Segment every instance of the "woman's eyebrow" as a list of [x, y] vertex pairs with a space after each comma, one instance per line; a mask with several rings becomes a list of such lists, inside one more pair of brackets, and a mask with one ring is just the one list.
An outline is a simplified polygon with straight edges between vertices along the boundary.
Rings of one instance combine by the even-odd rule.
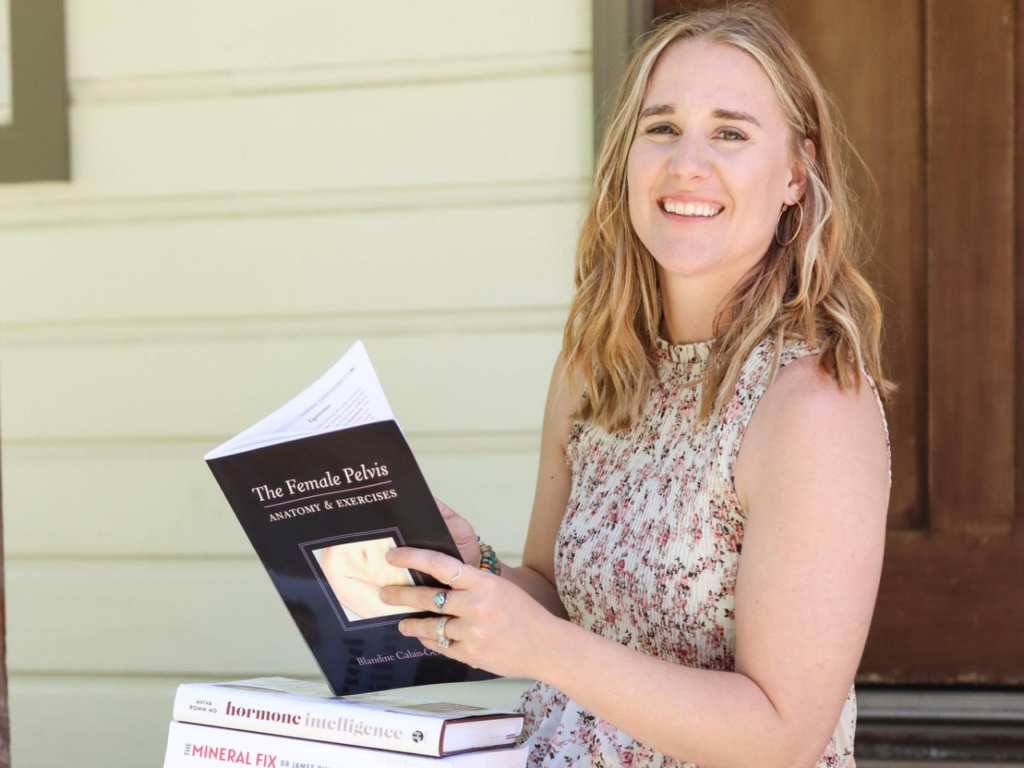
[[640, 112], [638, 119], [641, 120], [647, 117], [657, 115], [674, 114], [674, 105], [668, 104], [656, 104], [647, 107]]
[[740, 111], [721, 108], [717, 108], [712, 112], [714, 118], [738, 121], [743, 121], [751, 123], [758, 127], [762, 127], [759, 121], [753, 116], [748, 113]]
[[[755, 117], [745, 112], [723, 108], [717, 108], [712, 111], [712, 116], [717, 119], [722, 119], [748, 122], [760, 128], [761, 124]], [[674, 105], [670, 104], [654, 104], [643, 109], [638, 116], [638, 121], [648, 117], [658, 115], [674, 114]]]

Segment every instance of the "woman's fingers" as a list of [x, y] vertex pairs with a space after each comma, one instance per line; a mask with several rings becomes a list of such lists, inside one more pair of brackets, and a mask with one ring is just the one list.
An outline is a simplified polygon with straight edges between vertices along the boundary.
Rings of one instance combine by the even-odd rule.
[[[418, 610], [429, 611], [436, 613], [458, 613], [458, 606], [460, 602], [459, 594], [453, 590], [418, 587], [398, 586], [390, 586], [380, 590], [380, 600], [388, 605], [400, 605], [413, 607]], [[444, 593], [448, 595], [442, 602], [437, 601], [437, 596]]]
[[480, 575], [479, 571], [453, 557], [440, 552], [409, 547], [401, 547], [389, 550], [386, 554], [386, 559], [391, 565], [420, 571], [433, 577], [442, 583], [451, 585], [455, 589], [468, 589]]
[[[437, 631], [441, 618], [435, 617], [422, 619], [404, 619], [399, 624], [399, 630], [403, 635], [437, 643], [439, 639]], [[460, 639], [460, 621], [456, 618], [449, 618], [444, 627], [444, 634], [453, 643]]]
[[472, 525], [466, 520], [440, 500], [434, 497], [437, 506], [461, 555], [465, 561], [475, 567], [479, 566], [480, 551], [475, 532]]
[[439, 624], [444, 617], [425, 619], [405, 619], [399, 625], [400, 633], [414, 638], [424, 647], [439, 654], [480, 669], [481, 661], [478, 654], [474, 653], [465, 634], [469, 625], [464, 620], [452, 617], [445, 622], [442, 632], [446, 641], [443, 645], [438, 632]]

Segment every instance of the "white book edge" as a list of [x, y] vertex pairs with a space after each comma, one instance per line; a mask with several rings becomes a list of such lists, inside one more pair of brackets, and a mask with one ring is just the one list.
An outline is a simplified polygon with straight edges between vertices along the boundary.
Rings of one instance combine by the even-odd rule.
[[394, 416], [362, 341], [358, 340], [331, 368], [284, 405], [232, 438], [205, 454], [204, 459], [209, 460], [263, 447], [285, 443], [320, 433], [334, 431], [381, 421], [393, 420]]
[[[388, 704], [373, 703], [371, 694], [363, 695], [366, 701], [331, 696], [325, 687], [284, 678], [260, 678], [226, 683], [189, 683], [178, 685], [172, 715], [175, 720], [218, 727], [432, 756], [472, 749], [482, 749], [509, 744], [521, 731], [524, 718], [516, 713], [480, 708], [476, 712], [442, 714], [396, 711], [402, 700], [387, 696]], [[479, 717], [477, 721], [457, 722], [466, 717]], [[301, 695], [308, 689], [311, 695]]]
[[291, 766], [307, 764], [323, 768], [349, 768], [354, 765], [364, 768], [425, 768], [438, 765], [453, 765], [462, 768], [526, 768], [527, 747], [511, 747], [443, 757], [431, 757], [241, 731], [171, 721], [163, 768], [191, 768], [219, 763], [243, 764], [260, 768], [284, 768], [285, 763]]

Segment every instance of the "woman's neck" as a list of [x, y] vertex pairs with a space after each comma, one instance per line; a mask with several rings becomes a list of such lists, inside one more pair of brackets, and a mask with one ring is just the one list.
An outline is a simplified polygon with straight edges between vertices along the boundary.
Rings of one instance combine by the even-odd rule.
[[742, 276], [721, 271], [716, 273], [684, 276], [667, 274], [659, 267], [659, 287], [662, 310], [660, 333], [669, 343], [682, 344], [707, 341], [716, 337], [714, 322], [721, 308]]
[[680, 296], [680, 291], [662, 292], [662, 315], [660, 331], [663, 337], [672, 344], [683, 344], [711, 340], [714, 336], [713, 324], [719, 301], [718, 296], [712, 296], [705, 292], [692, 291]]

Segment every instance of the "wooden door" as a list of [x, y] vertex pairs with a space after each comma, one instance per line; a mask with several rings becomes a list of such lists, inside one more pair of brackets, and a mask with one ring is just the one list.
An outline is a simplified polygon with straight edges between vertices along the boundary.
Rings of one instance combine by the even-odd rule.
[[[1018, 41], [1024, 27], [1024, 0], [988, 0], [972, 3], [925, 0], [773, 0], [837, 102], [852, 141], [871, 173], [852, 163], [854, 184], [865, 205], [868, 230], [876, 234], [877, 258], [864, 270], [881, 294], [887, 317], [885, 356], [888, 373], [902, 388], [889, 415], [893, 456], [893, 481], [884, 571], [877, 608], [857, 682], [1024, 686], [1024, 489], [1014, 481], [1024, 469], [1024, 450], [1014, 451], [1024, 432], [1024, 361], [1017, 332], [1024, 318], [1024, 270], [1019, 268], [1016, 220], [1024, 221], [1024, 188], [1015, 151], [1024, 136], [1024, 59]], [[657, 0], [654, 15], [692, 6], [711, 5], [707, 0]]]

